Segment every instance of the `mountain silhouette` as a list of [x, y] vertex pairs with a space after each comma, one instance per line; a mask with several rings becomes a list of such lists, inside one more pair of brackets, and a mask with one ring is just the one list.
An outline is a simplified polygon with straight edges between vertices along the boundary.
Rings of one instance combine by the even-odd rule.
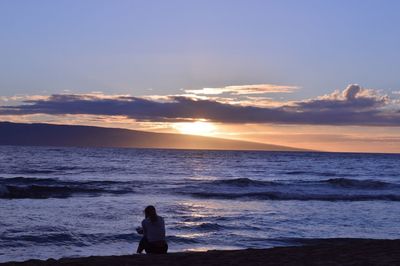
[[159, 133], [133, 130], [116, 128], [109, 128], [89, 126], [65, 125], [43, 124], [29, 124], [5, 122], [0, 122], [0, 145], [48, 146], [96, 147], [119, 147], [142, 148], [191, 149], [224, 150], [257, 150], [280, 151], [301, 151], [301, 149], [283, 146], [260, 143], [225, 139], [191, 135], [164, 133]]

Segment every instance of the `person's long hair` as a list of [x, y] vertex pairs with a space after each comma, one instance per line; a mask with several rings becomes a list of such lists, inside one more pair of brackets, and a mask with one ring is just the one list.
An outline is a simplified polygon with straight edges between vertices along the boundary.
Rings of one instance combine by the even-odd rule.
[[150, 205], [146, 207], [144, 211], [145, 213], [145, 217], [150, 219], [151, 222], [156, 222], [157, 220], [157, 215], [155, 207], [151, 205]]

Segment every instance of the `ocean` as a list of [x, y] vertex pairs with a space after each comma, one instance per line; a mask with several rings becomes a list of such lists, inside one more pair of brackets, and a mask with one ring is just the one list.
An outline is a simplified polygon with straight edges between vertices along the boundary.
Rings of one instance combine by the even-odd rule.
[[179, 150], [137, 149], [34, 147], [0, 146], [0, 262], [96, 255], [118, 255], [135, 253], [140, 236], [134, 231], [143, 218], [143, 209], [149, 204], [155, 205], [159, 214], [165, 218], [170, 251], [255, 248], [264, 248], [276, 246], [298, 245], [323, 238], [376, 238], [387, 239], [400, 238], [400, 155], [390, 154], [363, 154], [341, 153]]

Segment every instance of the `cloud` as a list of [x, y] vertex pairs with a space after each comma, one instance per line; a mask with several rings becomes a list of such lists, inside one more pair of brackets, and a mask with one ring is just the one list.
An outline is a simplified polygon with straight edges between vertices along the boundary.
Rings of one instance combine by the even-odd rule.
[[0, 114], [6, 115], [46, 114], [55, 115], [62, 115], [71, 114], [122, 116], [138, 121], [171, 122], [204, 119], [211, 121], [225, 123], [264, 123], [287, 124], [320, 125], [400, 126], [400, 118], [399, 105], [394, 106], [398, 109], [388, 108], [390, 100], [387, 96], [378, 95], [374, 90], [364, 89], [357, 85], [349, 85], [346, 89], [313, 99], [291, 102], [278, 106], [264, 107], [253, 105], [241, 105], [218, 101], [214, 99], [196, 98], [181, 96], [166, 96], [162, 98], [144, 98], [120, 95], [116, 96], [67, 94], [53, 95], [45, 99], [26, 100], [24, 104], [13, 106], [4, 106], [0, 108]]
[[217, 95], [221, 94], [226, 93], [237, 95], [261, 94], [270, 93], [289, 93], [299, 88], [296, 86], [277, 85], [271, 84], [256, 84], [254, 85], [241, 85], [229, 86], [218, 88], [206, 88], [194, 90], [185, 90], [186, 93], [194, 94], [199, 95]]
[[296, 108], [302, 111], [315, 111], [324, 112], [328, 111], [333, 112], [354, 111], [352, 112], [371, 111], [376, 111], [380, 108], [385, 106], [389, 103], [389, 99], [387, 95], [382, 96], [378, 94], [374, 91], [369, 89], [364, 89], [357, 85], [353, 84], [348, 86], [341, 92], [336, 90], [334, 93], [322, 96], [315, 99], [308, 100], [294, 103]]
[[7, 102], [8, 104], [12, 104], [18, 102], [30, 100], [44, 100], [48, 98], [48, 96], [40, 95], [16, 95], [14, 96], [8, 96], [10, 97], [4, 96], [0, 96], [0, 102]]

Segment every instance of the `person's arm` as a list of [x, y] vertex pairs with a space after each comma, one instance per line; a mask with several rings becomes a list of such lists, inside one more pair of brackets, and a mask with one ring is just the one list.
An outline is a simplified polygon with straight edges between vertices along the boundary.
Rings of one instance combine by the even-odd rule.
[[141, 235], [143, 234], [143, 228], [141, 226], [137, 226], [139, 227], [136, 227], [136, 232]]
[[142, 232], [144, 233], [142, 233], [145, 238], [147, 234], [147, 228], [146, 227], [145, 220], [143, 220], [141, 224], [142, 224]]

